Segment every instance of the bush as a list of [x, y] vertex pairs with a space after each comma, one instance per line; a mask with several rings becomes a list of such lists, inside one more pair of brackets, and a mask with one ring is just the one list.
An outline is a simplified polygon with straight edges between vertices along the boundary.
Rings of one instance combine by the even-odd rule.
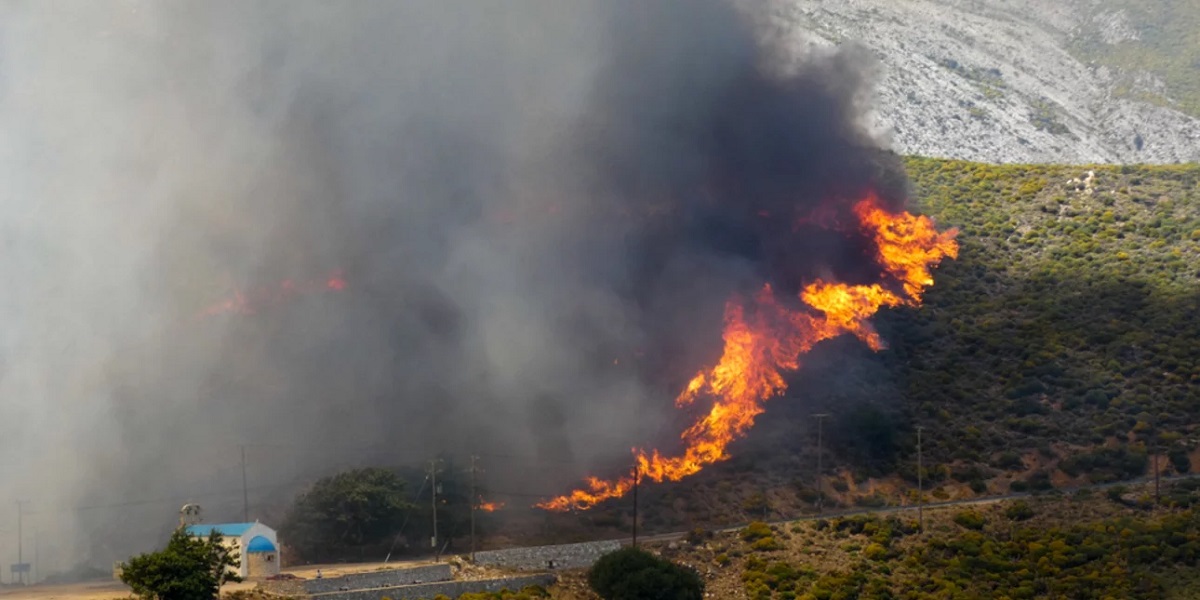
[[325, 553], [341, 553], [350, 547], [381, 543], [392, 538], [413, 505], [409, 503], [405, 483], [393, 472], [380, 468], [365, 468], [347, 471], [319, 480], [307, 491], [298, 496], [286, 516], [280, 531], [280, 535], [286, 535], [292, 550], [301, 557], [314, 559]]
[[1171, 449], [1168, 453], [1168, 459], [1176, 472], [1182, 474], [1190, 473], [1191, 467], [1191, 462], [1186, 449], [1176, 447]]
[[1005, 509], [1005, 516], [1009, 519], [1015, 521], [1023, 521], [1032, 518], [1035, 514], [1032, 508], [1027, 502], [1021, 501], [1014, 502]]
[[604, 600], [699, 600], [703, 599], [704, 585], [698, 574], [694, 571], [635, 547], [629, 547], [612, 552], [601, 557], [589, 571], [587, 576], [590, 587]]
[[986, 522], [986, 519], [979, 513], [973, 510], [970, 510], [957, 513], [952, 520], [957, 524], [965, 528], [975, 530], [981, 530]]
[[699, 545], [712, 537], [712, 533], [702, 528], [695, 528], [690, 530], [685, 538], [688, 543], [692, 545]]
[[767, 523], [759, 521], [756, 521], [751, 523], [741, 532], [741, 536], [744, 541], [752, 543], [761, 539], [773, 536], [773, 531]]
[[1086, 473], [1091, 482], [1102, 483], [1141, 476], [1145, 473], [1148, 463], [1148, 458], [1144, 450], [1134, 450], [1122, 448], [1101, 448], [1088, 453], [1071, 456], [1060, 463], [1060, 467], [1064, 472], [1073, 477]]
[[217, 531], [213, 530], [207, 539], [189, 536], [181, 526], [173, 534], [163, 550], [135, 556], [120, 565], [120, 579], [140, 598], [162, 600], [207, 600], [217, 597], [221, 584], [229, 582], [240, 582], [241, 578], [232, 569], [239, 564], [238, 554], [223, 544]]

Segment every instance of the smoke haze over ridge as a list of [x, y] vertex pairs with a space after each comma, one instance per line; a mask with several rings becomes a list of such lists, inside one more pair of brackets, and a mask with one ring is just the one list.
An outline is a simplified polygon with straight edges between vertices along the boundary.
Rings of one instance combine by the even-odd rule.
[[[287, 449], [256, 454], [252, 485], [302, 478], [345, 463], [415, 463], [440, 450], [505, 452], [544, 461], [566, 482], [636, 445], [671, 441], [670, 403], [681, 380], [718, 352], [722, 308], [729, 295], [771, 282], [791, 291], [805, 278], [831, 270], [845, 279], [875, 275], [864, 241], [795, 225], [817, 208], [836, 214], [868, 187], [879, 187], [891, 204], [903, 199], [902, 178], [862, 128], [869, 60], [853, 49], [792, 63], [764, 41], [751, 18], [716, 0], [662, 2], [529, 0], [492, 5], [436, 2], [19, 2], [0, 9], [0, 162], [4, 293], [0, 356], [0, 507], [24, 498], [61, 541], [59, 569], [81, 559], [103, 564], [154, 544], [177, 507], [160, 502], [91, 515], [72, 507], [192, 496], [238, 488], [237, 445]], [[340, 271], [347, 289], [299, 297], [250, 315], [196, 316], [239, 289], [321, 277]], [[78, 556], [72, 540], [109, 539]]]

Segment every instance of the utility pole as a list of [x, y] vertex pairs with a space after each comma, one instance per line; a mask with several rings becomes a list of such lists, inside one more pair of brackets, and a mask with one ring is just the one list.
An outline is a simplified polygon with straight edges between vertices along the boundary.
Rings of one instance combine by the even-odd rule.
[[1157, 448], [1156, 447], [1153, 457], [1154, 484], [1155, 506], [1160, 505], [1160, 477]]
[[918, 468], [917, 472], [918, 486], [918, 531], [923, 533], [923, 466], [922, 443], [922, 436], [923, 426], [916, 426], [917, 434], [917, 448]]
[[249, 512], [246, 459], [246, 449], [245, 445], [240, 445], [241, 461], [241, 466], [243, 489], [244, 522], [249, 522]]
[[431, 546], [435, 552], [435, 563], [439, 560], [437, 549], [437, 542], [438, 538], [437, 527], [437, 494], [438, 490], [436, 477], [438, 459], [430, 459], [430, 466], [431, 490], [432, 528]]
[[823, 513], [824, 496], [822, 479], [823, 473], [823, 420], [829, 416], [828, 412], [811, 415], [818, 420], [818, 443], [817, 472], [816, 477], [818, 492], [817, 507], [819, 515]]
[[637, 548], [638, 509], [638, 493], [640, 469], [636, 456], [635, 457], [634, 465], [633, 488], [633, 492], [632, 496], [633, 502], [632, 546]]
[[[18, 524], [18, 558], [17, 562], [19, 565], [23, 565], [22, 542], [23, 544], [23, 503], [18, 500], [17, 502]], [[25, 584], [25, 572], [22, 570], [19, 575], [21, 583]]]
[[477, 456], [473, 455], [470, 458], [470, 492], [471, 496], [470, 509], [470, 539], [471, 561], [475, 560], [476, 545], [475, 530], [475, 514], [478, 497], [476, 491], [476, 466]]

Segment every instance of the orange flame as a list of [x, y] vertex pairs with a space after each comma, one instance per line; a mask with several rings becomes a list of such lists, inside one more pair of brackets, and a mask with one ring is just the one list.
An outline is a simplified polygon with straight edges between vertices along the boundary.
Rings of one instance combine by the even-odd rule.
[[254, 314], [266, 306], [278, 304], [294, 296], [311, 294], [319, 292], [340, 292], [346, 288], [347, 283], [339, 270], [325, 278], [304, 281], [284, 280], [273, 286], [263, 286], [247, 292], [236, 289], [228, 299], [210, 306], [199, 313], [197, 317], [207, 317], [230, 313], [248, 315]]
[[506, 503], [502, 502], [488, 502], [480, 500], [480, 502], [477, 507], [480, 510], [490, 513], [494, 512], [504, 507]]
[[877, 258], [885, 278], [896, 281], [902, 292], [893, 291], [881, 284], [855, 285], [817, 281], [803, 288], [799, 299], [812, 310], [796, 311], [778, 302], [769, 284], [751, 301], [749, 309], [737, 298], [726, 305], [723, 354], [716, 365], [697, 374], [676, 399], [676, 407], [691, 406], [702, 396], [713, 400], [710, 410], [680, 435], [685, 450], [677, 456], [664, 456], [658, 451], [635, 450], [636, 471], [611, 481], [588, 477], [585, 487], [534, 506], [552, 511], [585, 510], [605, 500], [623, 496], [631, 490], [638, 475], [656, 482], [675, 481], [696, 473], [705, 466], [728, 458], [727, 445], [746, 434], [768, 399], [782, 394], [787, 388], [782, 372], [799, 369], [799, 356], [808, 352], [816, 343], [844, 334], [853, 334], [874, 350], [883, 349], [883, 342], [868, 321], [881, 307], [918, 304], [924, 289], [934, 283], [930, 269], [945, 258], [957, 258], [956, 230], [939, 233], [928, 217], [883, 210], [876, 196], [868, 196], [853, 207], [860, 226], [876, 240]]

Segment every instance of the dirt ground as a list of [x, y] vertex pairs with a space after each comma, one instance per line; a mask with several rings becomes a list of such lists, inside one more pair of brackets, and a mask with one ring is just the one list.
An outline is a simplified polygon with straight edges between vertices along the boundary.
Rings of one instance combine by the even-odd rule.
[[[25, 587], [11, 586], [0, 587], [0, 600], [110, 600], [129, 597], [131, 593], [128, 587], [116, 580], [99, 580], [73, 584], [47, 585], [33, 585]], [[314, 565], [306, 565], [284, 568], [282, 572], [292, 574], [305, 579], [315, 578], [318, 568], [324, 577], [336, 577], [342, 575], [429, 564], [428, 562], [411, 562], [393, 561], [386, 564], [381, 562]], [[252, 589], [258, 584], [255, 580], [222, 586], [222, 593]]]

